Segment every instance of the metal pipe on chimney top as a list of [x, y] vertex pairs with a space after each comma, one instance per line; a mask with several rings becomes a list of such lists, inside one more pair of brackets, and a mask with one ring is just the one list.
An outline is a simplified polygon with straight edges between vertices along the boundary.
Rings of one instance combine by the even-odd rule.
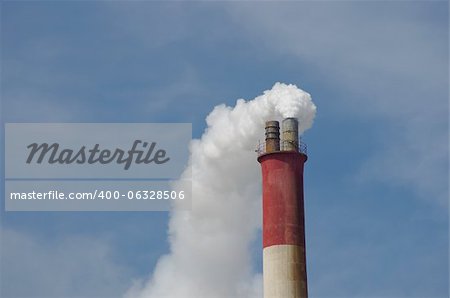
[[275, 152], [280, 150], [280, 141], [279, 122], [277, 121], [268, 121], [266, 122], [265, 133], [265, 151], [268, 152]]
[[285, 151], [298, 151], [299, 146], [298, 133], [298, 120], [295, 118], [285, 118], [282, 122], [282, 145], [283, 143], [282, 150]]

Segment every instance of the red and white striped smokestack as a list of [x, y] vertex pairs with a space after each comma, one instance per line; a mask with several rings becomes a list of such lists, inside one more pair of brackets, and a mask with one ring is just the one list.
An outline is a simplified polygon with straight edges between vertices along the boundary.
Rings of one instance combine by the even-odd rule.
[[298, 122], [296, 118], [285, 118], [282, 123], [282, 140], [279, 139], [279, 123], [275, 121], [266, 121], [266, 148], [258, 158], [262, 168], [263, 202], [263, 270], [264, 298], [292, 298], [307, 297], [307, 285], [304, 216], [303, 170], [307, 157], [305, 150], [299, 150], [298, 131]]

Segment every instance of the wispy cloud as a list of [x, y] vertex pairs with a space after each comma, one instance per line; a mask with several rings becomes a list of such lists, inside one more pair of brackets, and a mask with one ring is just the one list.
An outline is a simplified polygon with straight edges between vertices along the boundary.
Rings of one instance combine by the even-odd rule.
[[352, 117], [368, 118], [368, 121], [378, 123], [378, 145], [372, 156], [366, 156], [367, 161], [357, 173], [357, 179], [369, 181], [376, 180], [413, 189], [417, 196], [445, 206], [447, 202], [448, 154], [448, 21], [446, 15], [438, 12], [447, 10], [447, 3], [378, 3], [294, 3], [263, 3], [258, 5], [240, 4], [229, 7], [229, 13], [249, 35], [256, 37], [263, 45], [275, 53], [284, 54], [290, 58], [308, 62], [315, 71], [310, 75], [321, 76], [326, 84], [341, 92], [330, 100], [339, 112]]
[[2, 228], [1, 232], [2, 244], [1, 269], [2, 284], [0, 288], [2, 297], [97, 297], [119, 297], [131, 285], [127, 283], [132, 279], [128, 270], [113, 261], [111, 246], [105, 240], [89, 238], [84, 236], [68, 235], [62, 239], [43, 240], [9, 228]]

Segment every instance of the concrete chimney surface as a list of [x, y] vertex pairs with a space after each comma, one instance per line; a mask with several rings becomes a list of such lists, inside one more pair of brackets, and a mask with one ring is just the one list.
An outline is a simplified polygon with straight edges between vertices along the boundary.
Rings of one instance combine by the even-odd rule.
[[293, 118], [283, 120], [282, 129], [283, 142], [288, 141], [288, 150], [268, 151], [258, 157], [262, 169], [263, 207], [263, 270], [264, 298], [307, 298], [307, 290], [306, 258], [305, 243], [304, 206], [303, 177], [303, 168], [308, 156], [298, 151], [298, 122]]

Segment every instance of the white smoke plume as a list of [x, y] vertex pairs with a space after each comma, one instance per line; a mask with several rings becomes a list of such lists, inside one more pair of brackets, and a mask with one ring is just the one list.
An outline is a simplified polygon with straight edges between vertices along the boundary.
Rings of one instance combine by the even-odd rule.
[[261, 297], [262, 289], [261, 275], [252, 272], [250, 245], [255, 238], [261, 225], [261, 182], [259, 165], [254, 150], [259, 140], [264, 140], [265, 121], [290, 117], [298, 117], [300, 133], [311, 127], [317, 109], [309, 94], [292, 85], [276, 83], [272, 89], [250, 101], [237, 100], [235, 107], [220, 105], [215, 107], [206, 120], [208, 126], [200, 140], [193, 140], [191, 144], [191, 154], [189, 167], [192, 172], [192, 211], [178, 210], [176, 204], [171, 212], [169, 231], [170, 253], [160, 258], [149, 281], [134, 286], [124, 295], [128, 298], [157, 298], [161, 297], [188, 298], [200, 298]]

